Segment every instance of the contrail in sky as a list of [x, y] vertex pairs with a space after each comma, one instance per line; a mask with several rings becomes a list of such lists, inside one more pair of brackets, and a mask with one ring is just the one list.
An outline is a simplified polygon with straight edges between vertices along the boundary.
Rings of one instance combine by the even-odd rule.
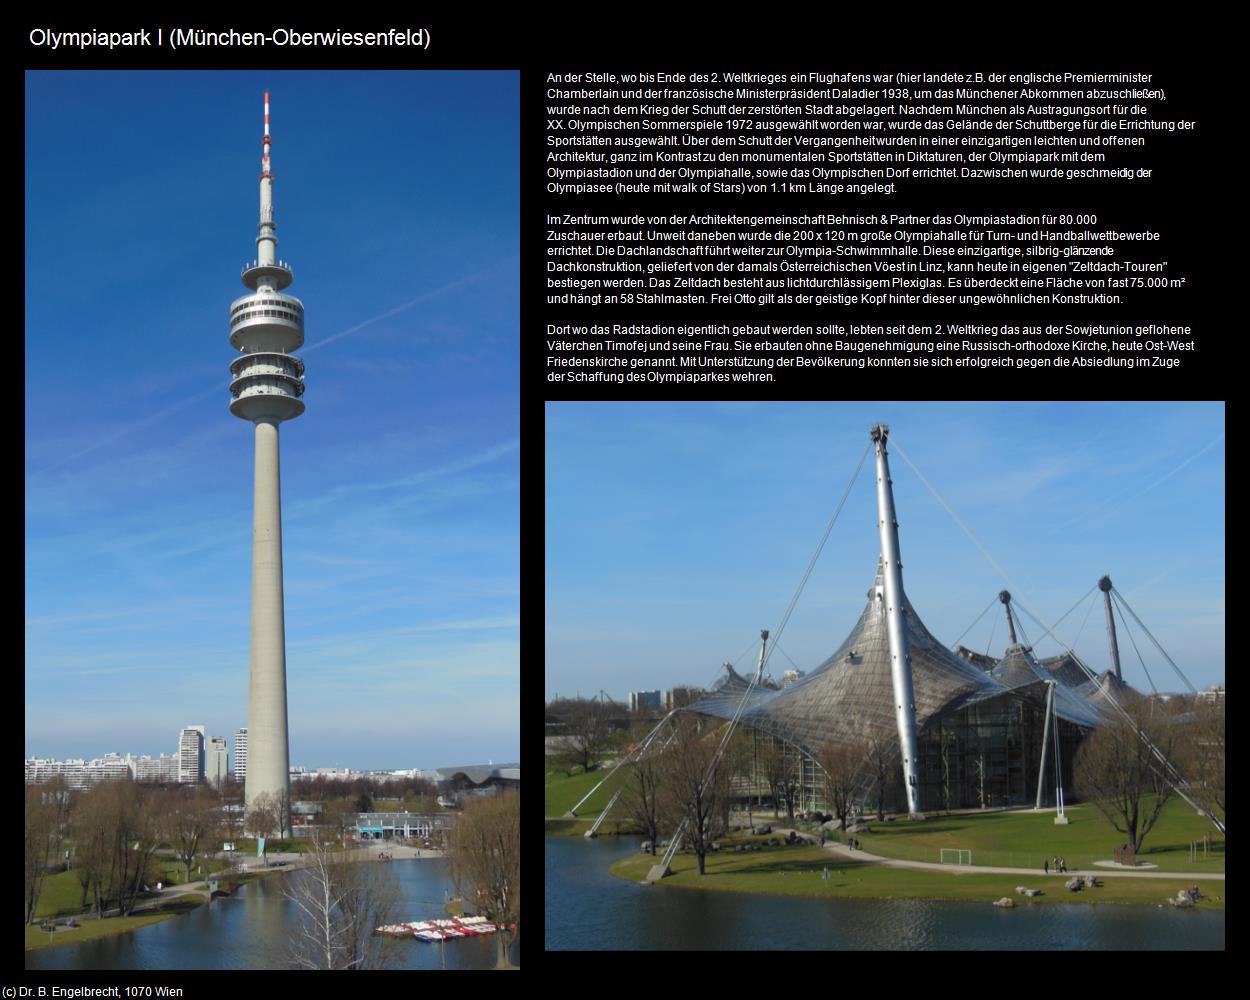
[[330, 336], [324, 339], [302, 348], [301, 353], [307, 353], [339, 339], [355, 333], [364, 328], [466, 284], [472, 283], [486, 275], [489, 271], [482, 271], [456, 280], [433, 291], [425, 293], [407, 302], [401, 304], [385, 312]]
[[[218, 383], [200, 392], [185, 398], [165, 409], [117, 429], [104, 437], [76, 452], [62, 457], [35, 473], [37, 475], [46, 473], [113, 443], [131, 432], [157, 422], [212, 394], [222, 392], [222, 385]], [[438, 296], [480, 279], [490, 273], [489, 269], [463, 277], [401, 304], [385, 312], [302, 348], [301, 354], [317, 349]]]
[[[1080, 519], [1088, 526], [1101, 519], [1117, 513], [1133, 501], [1147, 493], [1183, 469], [1224, 439], [1225, 434], [1221, 433], [1195, 453], [1149, 485], [1129, 496], [1105, 514], [1092, 520], [1088, 519], [1090, 511]], [[1097, 510], [1098, 506], [1092, 509]]]

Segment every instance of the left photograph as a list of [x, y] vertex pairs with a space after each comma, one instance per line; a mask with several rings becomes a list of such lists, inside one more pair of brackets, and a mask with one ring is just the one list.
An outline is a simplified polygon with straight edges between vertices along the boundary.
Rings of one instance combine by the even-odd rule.
[[25, 79], [25, 968], [67, 970], [146, 969], [489, 968], [519, 965], [519, 81], [517, 72], [238, 72], [29, 72]]

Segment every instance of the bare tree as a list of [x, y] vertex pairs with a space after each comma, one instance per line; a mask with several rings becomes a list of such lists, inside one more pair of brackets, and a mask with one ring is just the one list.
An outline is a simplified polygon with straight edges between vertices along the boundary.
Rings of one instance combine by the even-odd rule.
[[859, 784], [863, 763], [863, 753], [840, 743], [830, 742], [823, 745], [818, 754], [817, 761], [821, 769], [824, 795], [826, 806], [838, 817], [841, 830], [845, 831], [847, 818]]
[[118, 882], [118, 854], [117, 845], [120, 838], [121, 812], [118, 793], [120, 783], [106, 782], [94, 786], [84, 792], [75, 810], [73, 828], [76, 868], [82, 891], [82, 904], [86, 904], [88, 893], [93, 895], [97, 916], [102, 917]]
[[281, 808], [281, 804], [276, 796], [270, 792], [264, 792], [255, 796], [251, 805], [246, 814], [246, 826], [249, 831], [259, 838], [270, 838], [280, 827], [279, 815]]
[[901, 758], [896, 739], [891, 739], [876, 735], [869, 740], [866, 766], [876, 792], [877, 812], [877, 821], [884, 821], [884, 806], [887, 785], [895, 768], [901, 766]]
[[505, 792], [491, 796], [475, 798], [466, 805], [448, 839], [448, 856], [452, 881], [463, 900], [497, 925], [497, 968], [509, 968], [508, 953], [520, 923], [520, 816], [519, 793]]
[[244, 830], [244, 814], [242, 808], [242, 796], [235, 794], [230, 788], [223, 788], [220, 803], [221, 833], [232, 842], [240, 838]]
[[1155, 710], [1151, 700], [1129, 696], [1126, 691], [1119, 697], [1128, 717], [1111, 716], [1088, 736], [1078, 751], [1075, 767], [1075, 780], [1080, 791], [1096, 805], [1117, 831], [1124, 834], [1135, 851], [1139, 851], [1146, 835], [1151, 831], [1172, 793], [1172, 787], [1163, 775], [1163, 767], [1148, 744], [1147, 739], [1166, 759], [1172, 756], [1178, 728], [1175, 719]]
[[667, 757], [663, 795], [666, 811], [673, 818], [675, 827], [684, 817], [683, 835], [696, 854], [699, 874], [705, 874], [705, 859], [714, 841], [724, 830], [725, 807], [730, 797], [730, 776], [735, 766], [730, 749], [717, 761], [716, 756], [721, 740], [720, 728], [704, 733], [698, 720], [690, 715], [681, 715], [674, 721], [674, 739]]
[[286, 838], [291, 829], [290, 822], [291, 813], [292, 793], [288, 782], [275, 796], [277, 808], [278, 830], [278, 838]]
[[75, 866], [82, 889], [82, 904], [86, 904], [88, 892], [93, 893], [97, 916], [115, 903], [124, 915], [132, 910], [141, 891], [149, 863], [161, 841], [159, 789], [143, 789], [130, 781], [110, 781], [96, 785], [83, 794], [76, 805], [72, 827], [75, 843]]
[[1211, 815], [1223, 822], [1226, 814], [1226, 760], [1225, 705], [1222, 699], [1216, 702], [1200, 700], [1194, 705], [1192, 721], [1185, 727], [1185, 745], [1180, 755], [1182, 771], [1190, 783], [1189, 790], [1199, 805]]
[[62, 835], [60, 824], [61, 811], [56, 800], [61, 794], [45, 786], [27, 786], [25, 790], [25, 842], [24, 859], [26, 924], [33, 923], [36, 908], [42, 885], [52, 863], [59, 858]]
[[774, 815], [778, 815], [778, 806], [784, 806], [789, 819], [793, 820], [801, 788], [801, 758], [797, 751], [775, 737], [768, 740], [759, 751], [759, 766], [774, 801]]
[[345, 844], [347, 831], [354, 826], [357, 813], [354, 801], [346, 796], [340, 795], [326, 800], [324, 804], [321, 819], [323, 827], [333, 832], [339, 842]]
[[398, 904], [399, 893], [391, 865], [363, 859], [351, 860], [330, 850], [315, 834], [304, 857], [304, 867], [287, 878], [282, 892], [299, 910], [299, 919], [296, 932], [291, 939], [291, 959], [300, 968], [354, 970], [383, 968], [394, 960], [394, 946], [388, 938], [374, 934], [375, 929], [391, 922]]
[[552, 711], [559, 714], [566, 727], [557, 744], [560, 754], [571, 764], [580, 764], [584, 771], [590, 771], [597, 761], [598, 756], [610, 745], [610, 720], [613, 710], [608, 704], [592, 699], [566, 699], [554, 704]]
[[663, 754], [659, 752], [659, 742], [657, 738], [650, 749], [633, 764], [624, 795], [624, 804], [632, 817], [642, 827], [650, 846], [650, 852], [654, 857], [663, 815], [661, 790], [665, 765]]
[[197, 856], [203, 854], [203, 848], [216, 839], [221, 826], [219, 809], [216, 797], [204, 789], [196, 787], [177, 790], [167, 804], [165, 814], [167, 838], [174, 850], [175, 855], [185, 867], [185, 881], [191, 882], [191, 868]]

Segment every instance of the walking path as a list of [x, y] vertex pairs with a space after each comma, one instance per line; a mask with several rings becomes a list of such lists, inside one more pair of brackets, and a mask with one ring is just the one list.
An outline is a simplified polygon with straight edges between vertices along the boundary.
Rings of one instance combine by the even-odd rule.
[[[1078, 872], [1075, 868], [1069, 868], [1066, 873], [1052, 871], [1047, 873], [1035, 868], [957, 865], [915, 861], [881, 857], [859, 849], [853, 850], [841, 843], [827, 842], [824, 848], [833, 855], [850, 860], [880, 863], [887, 866], [921, 870], [942, 871], [956, 875], [981, 874], [1013, 874], [1026, 875], [1032, 878], [1052, 878], [1066, 881]], [[1099, 878], [1108, 877], [1148, 878], [1192, 881], [1206, 879], [1225, 880], [1225, 873], [1209, 873], [1114, 870], [1099, 867], [1096, 871], [1090, 870], [1085, 874], [1096, 874]], [[790, 829], [774, 828], [778, 836], [788, 837]], [[800, 831], [794, 832], [800, 836], [811, 836]]]

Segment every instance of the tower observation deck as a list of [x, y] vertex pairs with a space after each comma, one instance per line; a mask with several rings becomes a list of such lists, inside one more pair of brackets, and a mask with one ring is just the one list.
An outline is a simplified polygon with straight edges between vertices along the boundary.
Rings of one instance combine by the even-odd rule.
[[[259, 230], [256, 259], [243, 267], [242, 282], [251, 291], [230, 304], [230, 342], [241, 354], [231, 364], [231, 413], [255, 424], [255, 465], [251, 631], [249, 662], [248, 764], [245, 782], [245, 805], [249, 812], [263, 794], [284, 811], [289, 804], [289, 753], [286, 691], [283, 581], [278, 424], [303, 414], [304, 362], [290, 354], [304, 343], [304, 308], [300, 300], [282, 292], [294, 280], [290, 266], [276, 259], [277, 240], [272, 197], [273, 175], [270, 168], [269, 94], [265, 91]], [[285, 830], [289, 819], [283, 814], [282, 825]]]
[[266, 91], [262, 163], [260, 178], [260, 217], [256, 259], [244, 266], [241, 276], [243, 284], [253, 291], [230, 304], [230, 343], [243, 354], [231, 364], [231, 412], [249, 421], [268, 420], [277, 422], [295, 418], [303, 412], [304, 362], [290, 354], [304, 343], [304, 308], [301, 300], [281, 292], [293, 282], [293, 272], [287, 263], [276, 259], [277, 240], [272, 198], [273, 175], [270, 168], [269, 95]]

